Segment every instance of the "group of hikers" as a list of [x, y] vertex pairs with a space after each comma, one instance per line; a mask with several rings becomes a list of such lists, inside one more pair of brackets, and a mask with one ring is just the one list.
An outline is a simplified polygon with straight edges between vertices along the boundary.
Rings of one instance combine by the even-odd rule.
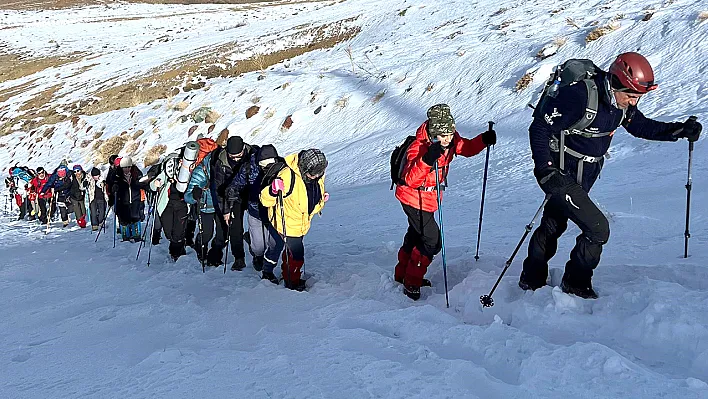
[[[69, 214], [74, 213], [77, 225], [82, 228], [87, 227], [86, 214], [90, 215], [91, 229], [96, 232], [106, 225], [107, 210], [112, 208], [117, 222], [117, 229], [123, 241], [140, 242], [147, 236], [148, 231], [142, 232], [143, 221], [152, 219], [150, 240], [152, 245], [159, 245], [163, 233], [169, 242], [169, 254], [175, 261], [186, 252], [186, 246], [192, 247], [203, 267], [225, 265], [229, 247], [234, 258], [231, 271], [241, 271], [246, 267], [244, 241], [248, 244], [254, 269], [261, 272], [261, 277], [276, 284], [281, 282], [273, 273], [281, 257], [282, 280], [287, 288], [300, 291], [306, 288], [301, 272], [304, 262], [303, 238], [309, 230], [313, 216], [320, 213], [329, 197], [324, 185], [325, 173], [328, 163], [324, 154], [319, 149], [307, 149], [281, 158], [273, 145], [256, 146], [244, 143], [241, 137], [233, 136], [221, 147], [211, 139], [202, 137], [165, 156], [143, 173], [128, 156], [111, 155], [104, 180], [98, 167], [92, 168], [89, 179], [80, 164], [69, 169], [65, 161], [50, 174], [43, 168], [12, 167], [5, 183], [20, 210], [19, 219], [37, 220], [47, 226], [58, 208], [64, 228], [69, 225]], [[244, 235], [244, 214], [247, 218], [248, 231]]]
[[[193, 247], [200, 261], [214, 267], [224, 264], [223, 252], [229, 244], [234, 258], [231, 271], [245, 268], [244, 240], [248, 243], [254, 269], [262, 272], [262, 278], [278, 284], [274, 269], [282, 256], [282, 277], [287, 288], [301, 291], [306, 287], [300, 272], [304, 263], [303, 237], [307, 234], [313, 216], [321, 212], [329, 197], [323, 184], [327, 161], [321, 150], [307, 149], [281, 159], [273, 145], [258, 146], [245, 144], [239, 136], [230, 137], [223, 148], [203, 137], [164, 157], [143, 174], [128, 157], [111, 156], [105, 181], [98, 168], [92, 168], [88, 179], [80, 165], [61, 165], [48, 176], [44, 169], [13, 168], [7, 182], [20, 208], [20, 217], [38, 218], [42, 224], [57, 207], [65, 227], [68, 223], [68, 213], [74, 211], [78, 225], [85, 228], [87, 212], [94, 231], [105, 221], [107, 208], [114, 208], [123, 240], [140, 241], [146, 201], [154, 217], [151, 242], [158, 245], [162, 232], [169, 241], [169, 252], [174, 260], [185, 254], [185, 246]], [[647, 118], [636, 107], [641, 97], [657, 87], [651, 65], [643, 55], [633, 52], [620, 54], [605, 72], [588, 60], [570, 60], [559, 66], [546, 84], [534, 112], [528, 135], [537, 183], [546, 195], [542, 205], [543, 215], [539, 227], [533, 232], [518, 284], [522, 290], [535, 290], [547, 285], [548, 263], [556, 253], [558, 240], [572, 220], [581, 230], [566, 266], [561, 285], [563, 292], [588, 299], [598, 298], [592, 286], [593, 270], [598, 266], [603, 246], [609, 240], [609, 222], [588, 194], [598, 177], [615, 131], [620, 125], [637, 138], [673, 142], [685, 137], [691, 144], [697, 141], [703, 128], [694, 116], [683, 122], [664, 123]], [[438, 103], [427, 110], [427, 120], [391, 156], [391, 181], [409, 224], [397, 256], [393, 279], [403, 285], [403, 293], [415, 301], [421, 297], [421, 287], [432, 285], [424, 276], [435, 256], [443, 250], [444, 267], [444, 238], [436, 220], [451, 163], [456, 155], [470, 157], [497, 143], [497, 133], [491, 128], [469, 140], [458, 133], [450, 106]], [[244, 213], [247, 217], [248, 232], [244, 234]]]

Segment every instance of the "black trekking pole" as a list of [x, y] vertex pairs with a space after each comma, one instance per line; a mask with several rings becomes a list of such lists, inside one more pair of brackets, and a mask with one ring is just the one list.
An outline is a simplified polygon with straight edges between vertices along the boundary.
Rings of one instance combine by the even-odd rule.
[[[152, 244], [152, 235], [150, 241], [148, 244], [148, 253], [147, 266], [149, 269], [150, 264]], [[146, 226], [147, 229], [149, 227], [150, 232], [154, 230], [155, 219], [156, 220], [158, 216], [156, 214], [153, 218], [151, 227]], [[153, 212], [157, 211], [155, 210], [157, 209], [153, 208]], [[156, 203], [156, 198], [155, 201]]]
[[99, 231], [96, 237], [94, 242], [96, 243], [102, 232], [103, 231], [105, 231], [105, 225], [107, 220], [107, 216], [110, 212], [112, 208], [112, 207], [113, 206], [109, 207], [106, 213], [106, 216], [104, 216], [104, 220], [101, 225], [98, 231]]
[[200, 208], [200, 201], [197, 199], [196, 204], [197, 223], [199, 232], [199, 258], [203, 269], [203, 273], [205, 273], [204, 247], [203, 238], [203, 229]]
[[291, 286], [290, 274], [291, 274], [288, 252], [286, 226], [284, 208], [284, 203], [283, 194], [281, 190], [278, 194], [278, 200], [280, 208], [282, 228], [283, 230], [283, 239], [285, 255], [283, 261], [285, 263], [287, 272], [287, 276], [285, 279], [287, 285]]
[[227, 264], [228, 255], [229, 249], [230, 236], [231, 222], [231, 218], [229, 218], [229, 222], [227, 223], [227, 227], [225, 245], [225, 251], [223, 263], [224, 263], [224, 274], [226, 274]]
[[547, 194], [543, 202], [537, 211], [529, 224], [525, 226], [525, 231], [522, 237], [511, 256], [507, 261], [504, 268], [496, 282], [488, 295], [483, 295], [480, 297], [480, 301], [483, 307], [492, 307], [494, 303], [492, 296], [502, 278], [510, 266], [523, 243], [530, 232], [531, 232], [536, 220], [550, 199], [550, 194]]
[[688, 244], [690, 236], [689, 228], [690, 218], [691, 193], [692, 187], [692, 154], [694, 147], [694, 142], [689, 142], [688, 170], [688, 174], [687, 183], [685, 187], [687, 191], [687, 201], [686, 212], [685, 233], [684, 232], [685, 239], [685, 243], [684, 258], [688, 258]]
[[114, 215], [113, 234], [113, 248], [115, 248], [116, 244], [116, 239], [117, 219], [117, 193], [114, 193]]
[[[490, 153], [490, 146], [487, 146], [486, 151], [485, 163], [483, 179], [483, 184], [481, 200], [478, 230], [475, 259], [477, 262], [479, 259], [479, 249], [481, 237], [481, 233], [484, 207], [488, 174], [489, 161]], [[494, 122], [489, 120], [489, 132], [493, 129]]]
[[150, 222], [154, 212], [154, 204], [156, 197], [154, 197], [152, 202], [148, 202], [149, 209], [148, 216], [141, 240], [138, 251], [137, 252], [136, 260], [138, 260], [141, 250], [144, 245], [147, 234], [147, 233], [150, 229]]
[[434, 165], [435, 166], [436, 188], [436, 192], [438, 208], [439, 222], [440, 226], [441, 242], [442, 246], [441, 251], [444, 280], [445, 291], [446, 307], [449, 308], [448, 287], [447, 273], [446, 262], [445, 247], [444, 234], [443, 213], [440, 195], [440, 191], [439, 174], [438, 176], [439, 169], [437, 159]]

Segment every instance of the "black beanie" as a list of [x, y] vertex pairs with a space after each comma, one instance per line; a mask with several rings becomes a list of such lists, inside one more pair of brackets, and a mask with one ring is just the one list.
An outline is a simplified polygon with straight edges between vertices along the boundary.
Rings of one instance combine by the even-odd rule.
[[90, 172], [91, 176], [100, 176], [101, 174], [100, 170], [98, 168], [94, 167], [93, 167]]
[[40, 168], [39, 166], [36, 170], [37, 173], [45, 172], [45, 169], [44, 168], [40, 166]]
[[226, 147], [227, 153], [230, 155], [237, 155], [242, 152], [244, 148], [244, 144], [243, 139], [239, 136], [233, 136], [228, 139]]
[[256, 161], [259, 162], [266, 159], [277, 158], [278, 154], [276, 148], [272, 145], [269, 144], [267, 145], [262, 146], [257, 156], [257, 157]]

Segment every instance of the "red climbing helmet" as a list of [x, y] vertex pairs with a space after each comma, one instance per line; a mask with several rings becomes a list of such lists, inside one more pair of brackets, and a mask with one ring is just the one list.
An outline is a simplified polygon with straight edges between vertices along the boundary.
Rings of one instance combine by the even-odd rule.
[[612, 85], [615, 89], [629, 91], [642, 94], [646, 93], [659, 87], [654, 82], [654, 75], [652, 67], [646, 58], [640, 54], [635, 52], [628, 52], [619, 55], [609, 68], [609, 73], [613, 76]]

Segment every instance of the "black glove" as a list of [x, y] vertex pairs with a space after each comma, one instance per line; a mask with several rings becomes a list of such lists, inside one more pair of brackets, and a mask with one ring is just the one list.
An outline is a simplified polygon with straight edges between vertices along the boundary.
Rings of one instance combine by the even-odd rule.
[[534, 170], [534, 174], [542, 190], [547, 194], [556, 194], [563, 193], [567, 187], [575, 182], [572, 178], [553, 166], [549, 166], [539, 170]]
[[698, 140], [702, 129], [702, 125], [698, 122], [696, 116], [690, 116], [687, 121], [683, 123], [683, 127], [678, 133], [676, 137], [679, 138], [687, 138], [689, 142], [694, 142]]
[[444, 151], [440, 142], [436, 141], [430, 146], [425, 154], [421, 158], [422, 161], [428, 165], [433, 166], [437, 160], [442, 154]]
[[199, 201], [202, 197], [203, 193], [203, 189], [199, 187], [194, 187], [192, 191], [192, 195], [195, 200]]
[[111, 188], [111, 193], [113, 196], [117, 195], [117, 194], [119, 190], [119, 185], [117, 184], [113, 184]]
[[487, 146], [491, 146], [496, 144], [497, 140], [496, 132], [492, 129], [486, 131], [481, 134], [483, 143]]

